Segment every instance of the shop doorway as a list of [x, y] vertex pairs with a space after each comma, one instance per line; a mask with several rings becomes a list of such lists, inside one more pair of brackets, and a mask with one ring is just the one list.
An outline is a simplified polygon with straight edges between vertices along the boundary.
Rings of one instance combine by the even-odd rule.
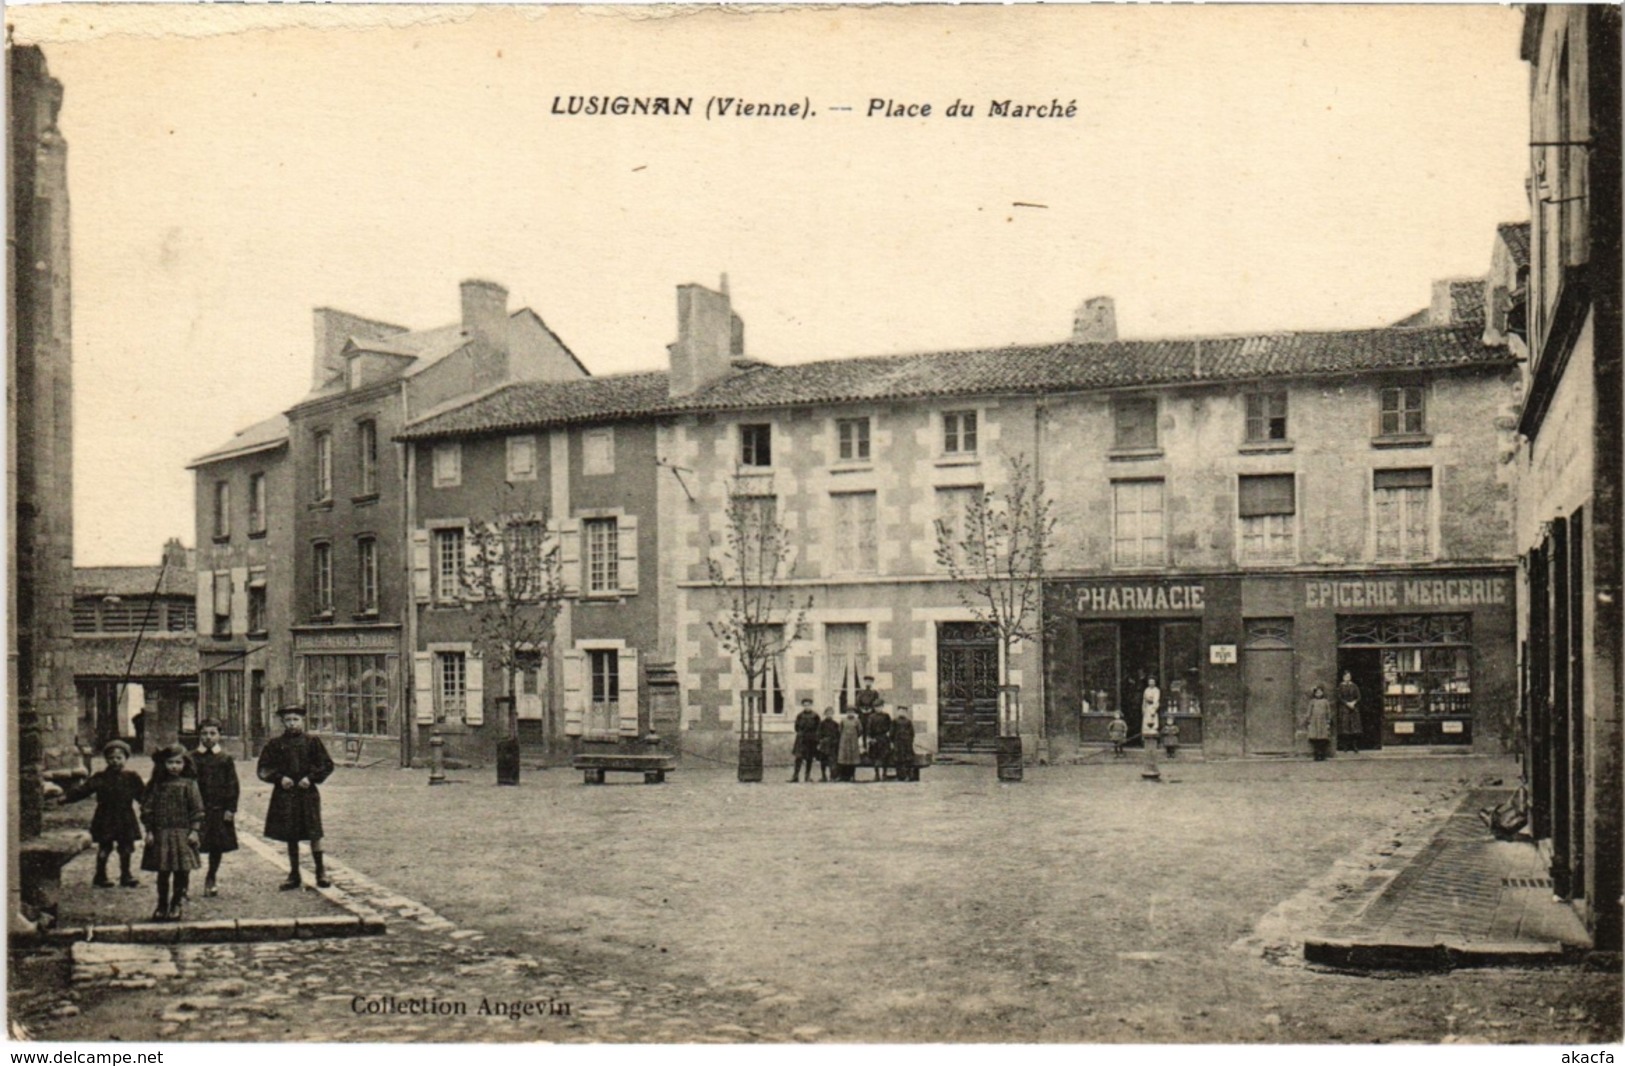
[[[1363, 648], [1355, 649], [1346, 648], [1339, 651], [1337, 679], [1340, 684], [1345, 671], [1360, 691], [1359, 707], [1362, 727], [1360, 745], [1363, 750], [1376, 750], [1382, 748], [1382, 697], [1384, 686], [1381, 654], [1379, 650]], [[1332, 695], [1336, 702], [1335, 688]]]
[[1137, 620], [1120, 623], [1120, 655], [1123, 690], [1121, 701], [1130, 736], [1137, 738], [1142, 735], [1145, 724], [1143, 718], [1143, 695], [1149, 680], [1156, 679], [1160, 689], [1166, 690], [1165, 683], [1161, 676], [1162, 665], [1160, 624], [1153, 620]]

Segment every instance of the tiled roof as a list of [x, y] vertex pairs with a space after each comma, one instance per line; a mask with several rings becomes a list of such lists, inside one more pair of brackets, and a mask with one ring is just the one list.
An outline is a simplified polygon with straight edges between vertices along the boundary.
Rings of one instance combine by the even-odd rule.
[[288, 422], [284, 415], [278, 414], [238, 432], [232, 439], [187, 464], [189, 469], [212, 462], [273, 447], [288, 440]]
[[1451, 304], [1451, 321], [1461, 323], [1473, 322], [1482, 323], [1485, 317], [1482, 280], [1477, 279], [1452, 284], [1450, 292]]
[[1515, 266], [1526, 267], [1530, 262], [1530, 222], [1504, 223], [1497, 227], [1498, 236], [1506, 245], [1512, 257]]
[[520, 382], [416, 422], [399, 436], [405, 440], [468, 435], [516, 428], [618, 420], [690, 411], [730, 410], [872, 400], [1111, 389], [1270, 377], [1299, 377], [1381, 370], [1497, 366], [1512, 362], [1506, 348], [1484, 346], [1478, 324], [1408, 329], [1386, 328], [1330, 332], [1040, 345], [821, 361], [787, 366], [755, 365], [687, 397], [670, 398], [666, 372], [617, 375], [565, 383]]
[[[159, 578], [160, 566], [114, 566], [110, 567], [76, 567], [74, 571], [74, 593], [76, 597], [116, 595], [122, 597], [152, 597]], [[188, 568], [173, 566], [164, 569], [162, 585], [157, 588], [157, 595], [194, 597], [197, 591], [195, 570]]]
[[194, 636], [150, 632], [143, 635], [131, 667], [131, 652], [135, 647], [136, 635], [102, 636], [75, 635], [73, 645], [73, 667], [75, 675], [124, 678], [127, 668], [133, 680], [156, 677], [180, 678], [196, 676], [199, 670], [199, 656]]

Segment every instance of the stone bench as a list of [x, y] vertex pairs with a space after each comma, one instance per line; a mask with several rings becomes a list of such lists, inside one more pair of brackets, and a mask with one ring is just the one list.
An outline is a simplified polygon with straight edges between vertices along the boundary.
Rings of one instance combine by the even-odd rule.
[[89, 833], [83, 830], [61, 829], [48, 831], [37, 837], [23, 840], [20, 845], [19, 882], [23, 906], [28, 915], [36, 920], [41, 928], [49, 928], [56, 924], [60, 899], [62, 869], [77, 856], [93, 846]]
[[604, 784], [607, 772], [642, 773], [646, 784], [664, 783], [666, 773], [676, 769], [676, 759], [673, 755], [654, 753], [627, 753], [578, 754], [572, 758], [572, 768], [583, 771], [585, 784]]

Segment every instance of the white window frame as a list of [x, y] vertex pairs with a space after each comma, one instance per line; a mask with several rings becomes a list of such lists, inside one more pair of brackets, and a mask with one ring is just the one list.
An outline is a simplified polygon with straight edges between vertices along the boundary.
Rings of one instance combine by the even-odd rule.
[[[1283, 445], [1291, 442], [1291, 407], [1289, 389], [1256, 389], [1246, 393], [1243, 400], [1244, 442], [1249, 445]], [[1277, 438], [1269, 435], [1272, 419], [1271, 408], [1273, 400], [1280, 399], [1283, 435]], [[1256, 400], [1262, 408], [1262, 412], [1256, 420], [1253, 415], [1253, 407]], [[1253, 430], [1255, 421], [1261, 425], [1262, 434], [1255, 437]]]
[[[1440, 499], [1438, 470], [1432, 467], [1416, 466], [1412, 467], [1384, 467], [1372, 470], [1370, 475], [1369, 554], [1372, 560], [1378, 562], [1428, 562], [1438, 559], [1440, 539]], [[1408, 522], [1413, 506], [1409, 494], [1416, 488], [1378, 489], [1375, 483], [1379, 474], [1398, 470], [1428, 470], [1430, 483], [1427, 487], [1427, 501], [1420, 505], [1426, 515], [1427, 527], [1427, 549], [1422, 554], [1410, 554], [1407, 550]], [[1398, 500], [1400, 545], [1397, 553], [1385, 553], [1382, 549], [1381, 519], [1383, 507], [1379, 493], [1398, 493]]]
[[376, 420], [371, 417], [357, 421], [357, 455], [359, 474], [359, 495], [364, 497], [378, 495], [378, 429]]
[[249, 475], [249, 522], [248, 535], [252, 537], [265, 534], [267, 530], [267, 493], [265, 473], [257, 471]]
[[[739, 468], [757, 471], [772, 470], [774, 465], [773, 447], [774, 427], [772, 422], [753, 422], [751, 423], [739, 423], [737, 427], [737, 438], [738, 446], [737, 455]], [[755, 454], [756, 449], [751, 449], [751, 453], [747, 457], [746, 430], [754, 431], [759, 430], [765, 432], [767, 447], [767, 462], [760, 462]]]
[[[978, 456], [984, 428], [980, 408], [961, 408], [941, 411], [938, 420], [940, 432], [938, 438], [941, 455], [946, 458], [974, 458]], [[966, 447], [966, 436], [970, 437], [970, 444]], [[967, 417], [969, 422], [968, 434], [966, 425]]]
[[867, 465], [873, 462], [873, 422], [869, 416], [851, 416], [834, 418], [836, 462], [842, 465]]
[[[616, 596], [620, 591], [619, 558], [619, 517], [612, 516], [585, 516], [580, 519], [582, 543], [583, 595], [590, 597]], [[608, 541], [595, 544], [594, 532], [608, 529]], [[595, 560], [602, 563], [601, 571], [595, 573]], [[608, 548], [607, 554], [600, 556], [600, 548]]]
[[231, 535], [231, 484], [229, 480], [219, 480], [214, 483], [214, 524], [213, 537], [217, 540], [228, 540]]
[[330, 431], [321, 430], [314, 433], [315, 473], [315, 503], [328, 503], [333, 500], [332, 436]]
[[[468, 647], [442, 646], [431, 646], [432, 664], [432, 689], [435, 724], [463, 724], [467, 722], [468, 712], [469, 674], [473, 658]], [[447, 692], [447, 664], [453, 661], [460, 662], [460, 691], [455, 697], [459, 704], [454, 717], [450, 712], [451, 695]]]
[[[1296, 475], [1262, 473], [1255, 475], [1237, 475], [1237, 498], [1236, 557], [1238, 562], [1244, 565], [1292, 564], [1298, 561], [1301, 538], [1299, 534], [1299, 520], [1302, 512], [1300, 486]], [[1292, 477], [1293, 512], [1283, 515], [1241, 516], [1240, 511], [1241, 485], [1247, 478], [1254, 477]], [[1248, 545], [1251, 530], [1262, 530], [1251, 539], [1263, 539], [1264, 549], [1260, 554], [1250, 551]], [[1269, 546], [1285, 541], [1287, 550], [1271, 552]]]
[[431, 457], [433, 487], [438, 488], [457, 487], [461, 485], [461, 459], [462, 455], [461, 442], [453, 441], [434, 444]]
[[313, 589], [315, 611], [318, 615], [329, 616], [333, 614], [333, 586], [332, 541], [322, 540], [312, 543]]
[[[1377, 436], [1379, 438], [1410, 437], [1427, 436], [1429, 399], [1427, 386], [1423, 384], [1387, 385], [1377, 387]], [[1386, 430], [1383, 425], [1385, 413], [1384, 403], [1386, 395], [1391, 392], [1398, 393], [1399, 405], [1395, 412], [1399, 425], [1392, 431]], [[1413, 410], [1419, 415], [1419, 428], [1413, 430], [1404, 428], [1405, 416]], [[1408, 393], [1415, 393], [1418, 402], [1415, 408], [1407, 406], [1405, 402]]]
[[365, 615], [376, 615], [379, 609], [379, 595], [378, 538], [372, 534], [363, 534], [356, 537], [358, 585], [358, 613]]
[[[431, 599], [435, 604], [455, 604], [461, 602], [464, 594], [462, 576], [467, 563], [467, 534], [465, 525], [461, 523], [446, 523], [432, 525], [429, 530]], [[456, 536], [455, 568], [448, 588], [447, 574], [442, 568], [442, 539], [454, 535]]]
[[[538, 457], [536, 436], [529, 434], [510, 436], [506, 438], [506, 480], [510, 482], [525, 481], [533, 481], [537, 479]], [[529, 455], [528, 466], [517, 459], [528, 450]]]
[[615, 436], [613, 427], [594, 427], [582, 431], [582, 473], [587, 476], [598, 476], [613, 475], [615, 471]]
[[[1113, 536], [1112, 553], [1113, 567], [1117, 569], [1156, 569], [1168, 566], [1168, 551], [1166, 481], [1161, 478], [1123, 479], [1112, 481], [1112, 514]], [[1159, 494], [1161, 526], [1158, 536], [1161, 546], [1160, 557], [1154, 561], [1148, 561], [1145, 557], [1144, 543], [1147, 539], [1142, 530], [1137, 536], [1135, 561], [1125, 561], [1120, 554], [1120, 525], [1122, 516], [1118, 496], [1119, 488], [1131, 486], [1156, 485]], [[1135, 512], [1136, 516], [1149, 513], [1142, 509]]]

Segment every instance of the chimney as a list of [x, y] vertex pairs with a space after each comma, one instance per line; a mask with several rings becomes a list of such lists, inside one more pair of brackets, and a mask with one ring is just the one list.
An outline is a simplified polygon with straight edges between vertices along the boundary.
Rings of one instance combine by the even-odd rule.
[[504, 345], [507, 338], [507, 305], [508, 291], [498, 283], [470, 278], [461, 283], [462, 331], [470, 337], [479, 337], [496, 346]]
[[1099, 296], [1086, 299], [1076, 308], [1071, 340], [1076, 343], [1109, 343], [1117, 341], [1114, 300], [1108, 296]]
[[678, 285], [678, 340], [668, 347], [670, 359], [670, 390], [674, 397], [690, 395], [728, 375], [732, 371], [731, 358], [743, 355], [743, 322], [732, 310], [725, 276], [719, 292], [696, 284]]
[[1484, 281], [1480, 278], [1452, 278], [1433, 281], [1428, 318], [1429, 325], [1452, 325], [1483, 322], [1485, 317], [1484, 296]]
[[183, 571], [192, 569], [191, 552], [184, 547], [179, 539], [172, 537], [167, 540], [163, 547], [162, 560], [169, 571]]

